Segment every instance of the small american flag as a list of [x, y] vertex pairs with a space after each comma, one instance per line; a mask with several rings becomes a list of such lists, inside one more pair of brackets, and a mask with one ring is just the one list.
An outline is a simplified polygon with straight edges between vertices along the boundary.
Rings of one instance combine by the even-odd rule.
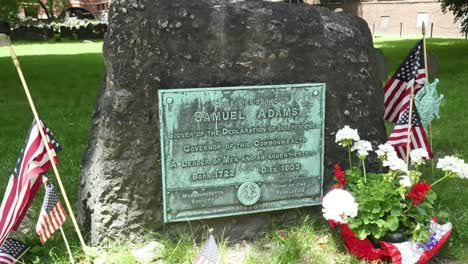
[[46, 192], [43, 204], [37, 225], [36, 226], [36, 231], [38, 234], [43, 245], [49, 237], [63, 224], [66, 218], [66, 213], [52, 184], [46, 185]]
[[[391, 134], [388, 138], [387, 143], [393, 145], [397, 153], [400, 158], [404, 159], [406, 158], [406, 154], [408, 138], [409, 111], [409, 105], [406, 110], [402, 113]], [[421, 148], [425, 149], [428, 153], [431, 160], [433, 158], [433, 154], [431, 148], [427, 139], [426, 133], [423, 126], [418, 112], [415, 105], [413, 105], [412, 119], [411, 121], [412, 125], [410, 135], [410, 150]]]
[[[33, 200], [38, 190], [42, 183], [42, 174], [46, 173], [52, 165], [48, 155], [47, 150], [39, 132], [39, 126], [34, 120], [32, 126], [9, 181], [5, 193], [0, 209], [0, 245], [4, 242], [10, 232], [18, 228], [26, 212]], [[58, 163], [58, 159], [56, 155], [56, 151], [60, 151], [61, 148], [49, 129], [42, 124], [45, 134], [48, 147], [52, 154], [53, 163]]]
[[24, 255], [29, 248], [30, 247], [17, 240], [8, 237], [0, 248], [0, 264], [10, 264], [14, 263]]
[[218, 252], [216, 244], [214, 237], [210, 234], [209, 238], [207, 242], [203, 248], [200, 256], [199, 256], [195, 259], [194, 264], [220, 264], [221, 262], [221, 258]]
[[424, 86], [423, 80], [426, 76], [426, 72], [424, 64], [424, 57], [423, 42], [421, 39], [410, 52], [394, 74], [384, 87], [385, 96], [384, 101], [385, 112], [384, 119], [396, 123], [398, 120], [400, 113], [404, 111], [409, 105], [411, 89], [414, 84], [415, 94]]

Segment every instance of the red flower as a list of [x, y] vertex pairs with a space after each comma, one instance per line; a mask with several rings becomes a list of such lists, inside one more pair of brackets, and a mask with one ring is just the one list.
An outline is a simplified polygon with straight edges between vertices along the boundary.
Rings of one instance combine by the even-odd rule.
[[340, 225], [340, 223], [335, 221], [331, 219], [329, 220], [328, 221], [328, 222], [332, 229], [335, 228], [335, 227]]
[[340, 164], [335, 164], [334, 173], [335, 177], [339, 178], [340, 177], [344, 176], [345, 174], [345, 173], [341, 168], [339, 165]]
[[338, 188], [339, 189], [345, 189], [346, 181], [346, 177], [345, 173], [338, 164], [335, 165], [334, 174], [337, 180], [337, 184], [333, 186], [332, 185], [332, 189]]
[[424, 182], [418, 182], [412, 187], [409, 194], [406, 194], [406, 196], [412, 198], [413, 200], [414, 205], [418, 205], [420, 202], [426, 198], [427, 193], [431, 188], [432, 187], [428, 184]]

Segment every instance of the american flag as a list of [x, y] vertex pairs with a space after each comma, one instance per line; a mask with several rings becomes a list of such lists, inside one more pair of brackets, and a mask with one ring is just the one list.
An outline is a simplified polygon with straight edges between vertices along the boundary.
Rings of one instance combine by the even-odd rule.
[[396, 123], [399, 117], [400, 113], [404, 111], [409, 105], [411, 89], [414, 84], [415, 94], [424, 86], [423, 80], [426, 76], [424, 57], [423, 41], [421, 39], [410, 52], [394, 74], [384, 87], [385, 96], [384, 101], [385, 112], [384, 119]]
[[43, 245], [49, 237], [63, 224], [66, 218], [66, 213], [52, 184], [46, 185], [46, 192], [44, 200], [38, 222], [36, 226], [36, 231], [38, 234]]
[[214, 237], [210, 234], [209, 238], [207, 242], [203, 248], [200, 256], [199, 256], [195, 259], [194, 264], [220, 264], [221, 262], [221, 258], [218, 252], [216, 244]]
[[[391, 134], [387, 139], [387, 143], [393, 145], [399, 157], [405, 160], [406, 158], [406, 154], [408, 138], [409, 111], [409, 105], [404, 112], [403, 111]], [[433, 158], [433, 154], [431, 148], [427, 139], [426, 133], [423, 126], [418, 112], [415, 105], [413, 105], [412, 119], [411, 122], [412, 123], [410, 139], [410, 150], [421, 148], [425, 149], [428, 153], [431, 160]]]
[[29, 249], [29, 246], [28, 246], [17, 240], [11, 238], [7, 238], [6, 240], [0, 248], [0, 264], [10, 264], [14, 263], [23, 256], [25, 252]]
[[[4, 242], [10, 232], [18, 228], [25, 214], [36, 194], [42, 182], [42, 174], [46, 173], [52, 165], [43, 141], [39, 132], [39, 127], [34, 120], [25, 143], [22, 149], [15, 167], [8, 183], [0, 210], [0, 245]], [[51, 131], [42, 124], [45, 134], [47, 138], [48, 146], [51, 151], [54, 163], [58, 164], [58, 159], [55, 152], [61, 150], [59, 143], [55, 139]]]

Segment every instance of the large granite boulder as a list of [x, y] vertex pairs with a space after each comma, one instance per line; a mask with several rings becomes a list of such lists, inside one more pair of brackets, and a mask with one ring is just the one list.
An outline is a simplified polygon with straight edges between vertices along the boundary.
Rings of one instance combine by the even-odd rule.
[[[89, 142], [82, 165], [79, 205], [81, 221], [92, 243], [108, 238], [124, 237], [133, 239], [147, 231], [186, 226], [187, 223], [164, 225], [162, 219], [162, 207], [159, 128], [157, 89], [208, 87], [323, 82], [327, 84], [326, 115], [326, 168], [324, 188], [328, 189], [331, 182], [333, 163], [341, 161], [346, 164], [346, 152], [334, 144], [334, 133], [346, 124], [358, 129], [363, 137], [376, 144], [385, 142], [382, 86], [377, 69], [377, 56], [367, 24], [362, 19], [344, 14], [338, 14], [324, 8], [280, 3], [203, 0], [180, 0], [176, 1], [156, 0], [114, 0], [111, 7], [109, 28], [105, 38], [104, 51], [107, 72], [99, 94], [90, 132]], [[234, 240], [251, 238], [263, 232], [273, 218], [281, 221], [294, 220], [297, 210], [282, 211], [190, 222], [193, 231], [200, 225], [210, 226]]]

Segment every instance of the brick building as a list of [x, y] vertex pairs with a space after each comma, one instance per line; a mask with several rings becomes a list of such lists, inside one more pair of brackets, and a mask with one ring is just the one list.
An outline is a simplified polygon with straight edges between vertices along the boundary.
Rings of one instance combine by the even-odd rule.
[[[448, 11], [445, 15], [441, 10], [441, 4], [436, 0], [265, 0], [263, 1], [301, 3], [320, 5], [327, 7], [333, 10], [340, 9], [344, 12], [352, 14], [361, 17], [366, 20], [371, 30], [378, 35], [400, 35], [404, 36], [421, 34], [421, 28], [422, 22], [426, 23], [428, 35], [430, 35], [431, 29], [434, 37], [462, 37], [459, 23], [455, 22], [453, 14]], [[79, 16], [79, 14], [92, 14], [97, 20], [106, 21], [111, 0], [69, 0], [69, 5], [65, 9], [65, 17]], [[38, 5], [34, 7], [38, 18], [47, 18], [42, 9]], [[30, 15], [23, 11], [20, 16], [25, 17]], [[234, 2], [243, 0], [231, 0]], [[58, 14], [62, 12], [55, 12]]]
[[441, 4], [436, 0], [377, 0], [349, 1], [343, 0], [339, 1], [331, 0], [322, 0], [320, 4], [334, 10], [339, 8], [348, 13], [361, 17], [366, 20], [371, 30], [377, 35], [400, 35], [400, 30], [402, 36], [415, 35], [420, 35], [423, 21], [426, 26], [428, 35], [430, 35], [431, 29], [434, 37], [462, 37], [460, 24], [454, 21], [454, 17], [452, 13], [448, 12], [444, 14], [441, 10]]
[[[65, 17], [82, 16], [82, 18], [94, 18], [98, 20], [107, 20], [108, 11], [111, 0], [68, 0], [65, 4], [65, 6], [57, 8], [54, 13], [59, 16], [63, 11]], [[39, 4], [23, 6], [18, 14], [20, 18], [25, 18], [29, 17], [43, 19], [47, 18], [45, 11], [41, 8]], [[41, 0], [46, 4], [47, 0]]]
[[95, 16], [95, 18], [99, 20], [107, 16], [109, 10], [109, 6], [111, 2], [111, 0], [70, 0], [70, 6], [74, 8], [82, 8], [88, 11]]

